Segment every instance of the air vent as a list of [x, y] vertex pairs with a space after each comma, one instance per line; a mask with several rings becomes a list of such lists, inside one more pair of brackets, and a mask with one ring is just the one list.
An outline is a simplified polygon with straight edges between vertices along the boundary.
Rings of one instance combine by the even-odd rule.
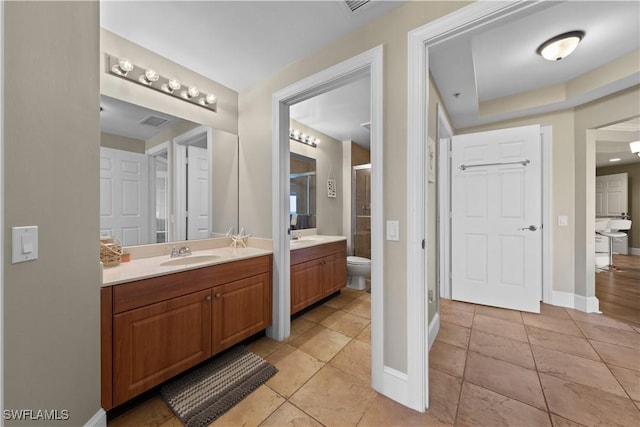
[[139, 124], [141, 124], [146, 125], [154, 127], [159, 127], [161, 126], [169, 120], [163, 118], [151, 115], [139, 122]]
[[345, 0], [345, 2], [351, 11], [354, 12], [371, 1], [372, 0]]

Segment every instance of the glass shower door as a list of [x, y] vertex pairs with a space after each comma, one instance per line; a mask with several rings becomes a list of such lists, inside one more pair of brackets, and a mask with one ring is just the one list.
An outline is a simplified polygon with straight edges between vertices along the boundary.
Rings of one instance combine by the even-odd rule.
[[371, 164], [353, 166], [352, 195], [352, 229], [353, 255], [371, 259]]

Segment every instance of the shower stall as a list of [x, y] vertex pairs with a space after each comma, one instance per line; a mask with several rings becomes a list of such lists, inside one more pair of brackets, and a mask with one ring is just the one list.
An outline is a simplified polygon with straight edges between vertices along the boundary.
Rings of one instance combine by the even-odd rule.
[[351, 234], [352, 242], [352, 255], [370, 259], [371, 257], [371, 164], [353, 166], [352, 171], [352, 209]]

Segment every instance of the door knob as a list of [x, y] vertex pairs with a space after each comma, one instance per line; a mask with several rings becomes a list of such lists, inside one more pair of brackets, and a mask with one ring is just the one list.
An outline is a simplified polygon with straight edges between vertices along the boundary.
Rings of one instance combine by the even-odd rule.
[[530, 225], [530, 226], [519, 229], [522, 231], [528, 230], [531, 231], [536, 231], [537, 229], [538, 228], [534, 225]]

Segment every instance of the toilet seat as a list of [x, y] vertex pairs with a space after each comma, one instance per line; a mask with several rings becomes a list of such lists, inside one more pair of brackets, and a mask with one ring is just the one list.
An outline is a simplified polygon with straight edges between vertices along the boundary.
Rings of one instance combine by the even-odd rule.
[[367, 258], [355, 256], [348, 256], [347, 259], [347, 264], [358, 265], [363, 265], [370, 264], [371, 260]]

